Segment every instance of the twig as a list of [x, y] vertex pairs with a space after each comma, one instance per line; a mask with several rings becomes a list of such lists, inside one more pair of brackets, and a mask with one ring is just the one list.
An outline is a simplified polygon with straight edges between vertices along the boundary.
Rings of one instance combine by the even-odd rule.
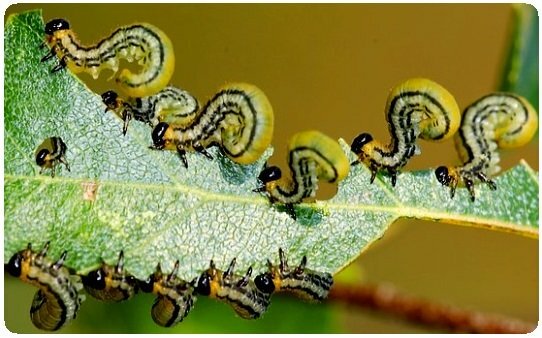
[[536, 328], [535, 324], [527, 323], [519, 320], [498, 315], [482, 313], [461, 309], [453, 306], [435, 303], [425, 300], [402, 294], [390, 285], [366, 285], [350, 286], [338, 284], [333, 287], [329, 296], [330, 300], [338, 300], [350, 305], [366, 307], [396, 315], [418, 323], [434, 326], [443, 327], [455, 332], [476, 333], [530, 333]]

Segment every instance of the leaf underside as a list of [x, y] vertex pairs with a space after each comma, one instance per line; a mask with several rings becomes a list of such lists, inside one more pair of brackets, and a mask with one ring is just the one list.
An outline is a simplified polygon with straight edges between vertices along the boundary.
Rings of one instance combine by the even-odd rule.
[[[4, 254], [4, 262], [30, 242], [38, 249], [47, 239], [51, 241], [50, 255], [54, 258], [68, 250], [67, 264], [82, 274], [97, 267], [101, 258], [113, 264], [120, 250], [124, 250], [126, 269], [138, 278], [148, 277], [159, 261], [167, 272], [180, 259], [179, 275], [189, 280], [206, 268], [211, 258], [223, 269], [236, 256], [240, 273], [252, 265], [256, 271], [264, 271], [267, 257], [276, 263], [279, 246], [286, 251], [292, 264], [307, 254], [309, 267], [323, 271], [336, 272], [346, 266], [373, 242], [382, 236], [391, 223], [401, 217], [426, 219], [513, 232], [530, 237], [538, 237], [538, 177], [524, 162], [496, 178], [498, 190], [493, 192], [484, 185], [476, 185], [477, 200], [472, 204], [465, 188], [459, 188], [455, 198], [450, 200], [449, 191], [437, 182], [431, 170], [401, 173], [396, 187], [392, 188], [387, 177], [377, 177], [375, 184], [369, 184], [370, 172], [362, 165], [352, 167], [350, 174], [340, 185], [337, 195], [333, 199], [298, 205], [296, 222], [279, 206], [271, 206], [266, 198], [251, 191], [258, 186], [256, 177], [272, 150], [268, 150], [261, 160], [250, 166], [237, 165], [212, 148], [213, 162], [198, 154], [188, 154], [189, 168], [185, 169], [174, 152], [150, 150], [150, 127], [133, 121], [126, 136], [122, 136], [122, 121], [111, 113], [105, 113], [99, 96], [89, 91], [82, 82], [65, 70], [55, 74], [49, 72], [58, 60], [41, 63], [40, 59], [47, 51], [38, 49], [43, 40], [41, 11], [32, 11], [9, 17], [5, 32], [5, 67]], [[59, 135], [67, 145], [71, 173], [60, 167], [55, 178], [40, 173], [34, 162], [34, 151], [44, 138]], [[355, 159], [345, 143], [340, 141], [350, 160]], [[84, 191], [93, 185], [96, 189], [94, 193]]]

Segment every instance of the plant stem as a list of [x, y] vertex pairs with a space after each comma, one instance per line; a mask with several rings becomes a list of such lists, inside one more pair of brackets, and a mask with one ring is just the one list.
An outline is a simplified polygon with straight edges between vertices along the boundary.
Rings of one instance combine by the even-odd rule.
[[395, 315], [420, 324], [446, 328], [453, 332], [476, 333], [530, 333], [536, 328], [536, 324], [527, 323], [519, 320], [498, 315], [471, 311], [448, 305], [436, 303], [403, 294], [390, 285], [363, 285], [351, 286], [343, 284], [333, 286], [328, 299], [342, 302], [353, 306], [366, 307]]

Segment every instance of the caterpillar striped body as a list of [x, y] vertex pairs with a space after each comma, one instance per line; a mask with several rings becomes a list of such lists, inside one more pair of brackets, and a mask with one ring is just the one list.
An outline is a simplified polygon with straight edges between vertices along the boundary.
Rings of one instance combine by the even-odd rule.
[[41, 167], [40, 172], [38, 173], [42, 174], [45, 169], [51, 169], [51, 177], [55, 178], [55, 173], [57, 165], [60, 163], [64, 164], [66, 170], [70, 171], [69, 165], [65, 157], [66, 156], [67, 146], [60, 137], [51, 137], [44, 140], [37, 148], [35, 152], [35, 160], [37, 165]]
[[519, 147], [529, 142], [536, 133], [538, 122], [537, 113], [527, 100], [520, 96], [508, 93], [492, 93], [477, 100], [465, 109], [459, 131], [455, 137], [455, 145], [463, 164], [459, 166], [440, 166], [435, 171], [436, 178], [442, 185], [450, 187], [450, 194], [453, 199], [458, 183], [462, 182], [468, 189], [472, 201], [475, 201], [474, 181], [478, 180], [489, 185], [492, 190], [496, 190], [496, 183], [489, 178], [500, 171], [499, 163], [500, 159], [497, 149], [501, 148], [505, 149]]
[[342, 181], [349, 174], [349, 164], [346, 156], [336, 141], [318, 131], [306, 131], [294, 135], [289, 143], [288, 163], [293, 177], [282, 177], [280, 168], [274, 166], [266, 167], [259, 175], [259, 179], [262, 185], [254, 190], [258, 192], [265, 192], [273, 203], [278, 202], [285, 204], [291, 216], [295, 218], [293, 210], [293, 204], [299, 203], [305, 199], [315, 196], [319, 178], [332, 183]]
[[414, 78], [406, 81], [393, 88], [388, 97], [386, 108], [386, 118], [392, 140], [390, 144], [385, 145], [374, 139], [369, 133], [363, 133], [357, 136], [352, 142], [351, 149], [360, 158], [353, 164], [364, 163], [371, 171], [371, 178], [369, 182], [373, 183], [377, 173], [383, 170], [390, 175], [392, 186], [395, 186], [398, 173], [406, 164], [411, 157], [421, 152], [416, 142], [419, 137], [426, 140], [444, 140], [454, 135], [458, 128], [461, 120], [459, 108], [454, 98], [445, 88], [430, 80], [422, 78]]
[[244, 276], [240, 276], [233, 273], [236, 262], [235, 257], [231, 262], [227, 270], [223, 272], [217, 269], [213, 261], [210, 262], [210, 267], [201, 274], [197, 281], [196, 290], [199, 294], [211, 297], [225, 302], [230, 305], [239, 316], [245, 319], [252, 319], [259, 318], [268, 308], [270, 301], [270, 294], [261, 291], [250, 278], [253, 269], [249, 268]]
[[150, 275], [148, 279], [140, 282], [140, 287], [142, 291], [156, 294], [157, 296], [153, 304], [151, 311], [151, 315], [155, 323], [161, 326], [170, 327], [175, 325], [183, 320], [188, 315], [197, 299], [194, 293], [194, 282], [188, 283], [177, 276], [177, 272], [179, 267], [179, 261], [176, 261], [173, 269], [170, 274], [163, 274], [159, 263], [154, 273]]
[[113, 71], [113, 76], [118, 72], [120, 59], [124, 59], [130, 62], [137, 61], [142, 68], [140, 73], [135, 74], [124, 68], [117, 77], [116, 81], [124, 93], [131, 97], [141, 97], [154, 94], [166, 87], [172, 77], [175, 62], [173, 46], [169, 38], [161, 30], [147, 23], [140, 23], [118, 28], [110, 36], [91, 46], [83, 46], [78, 40], [65, 19], [53, 19], [45, 25], [46, 43], [51, 48], [50, 52], [41, 59], [45, 61], [55, 56], [60, 60], [58, 65], [51, 70], [55, 72], [67, 67], [75, 73], [86, 72], [96, 79], [103, 69], [109, 69]]
[[7, 269], [8, 273], [31, 285], [35, 286], [39, 289], [34, 297], [30, 312], [31, 321], [38, 328], [43, 330], [52, 331], [58, 330], [75, 318], [82, 302], [85, 298], [84, 295], [80, 295], [79, 292], [83, 287], [79, 277], [71, 273], [68, 268], [63, 266], [67, 253], [65, 250], [56, 262], [51, 261], [46, 257], [49, 246], [48, 241], [40, 252], [33, 252], [30, 242], [26, 249], [18, 252], [11, 257], [7, 265]]
[[177, 126], [184, 127], [188, 126], [193, 122], [199, 111], [199, 104], [196, 98], [186, 91], [173, 86], [168, 86], [156, 94], [139, 98], [128, 98], [126, 101], [119, 97], [117, 93], [113, 91], [108, 91], [102, 94], [102, 100], [106, 107], [105, 111], [112, 110], [124, 120], [123, 134], [126, 134], [129, 122], [133, 118], [139, 121], [150, 124], [153, 127], [159, 123], [164, 122], [172, 126]]
[[268, 259], [267, 263], [268, 267], [268, 272], [256, 276], [254, 281], [257, 287], [262, 291], [266, 293], [270, 293], [284, 291], [292, 293], [301, 298], [310, 302], [317, 302], [326, 299], [333, 282], [333, 278], [331, 274], [317, 271], [306, 268], [307, 260], [306, 256], [303, 257], [299, 265], [292, 269], [288, 266], [286, 257], [283, 250], [279, 247], [279, 253], [280, 263], [274, 266]]
[[175, 125], [164, 122], [158, 123], [152, 133], [153, 149], [163, 149], [177, 151], [185, 167], [189, 167], [186, 157], [186, 151], [196, 151], [211, 159], [212, 157], [205, 149], [211, 146], [218, 145], [227, 156], [234, 161], [241, 164], [249, 164], [257, 160], [267, 148], [271, 141], [273, 130], [274, 118], [271, 105], [264, 93], [253, 85], [242, 83], [225, 85], [209, 100], [189, 125]]
[[108, 301], [117, 302], [129, 299], [137, 292], [137, 282], [135, 278], [124, 270], [124, 256], [123, 251], [120, 251], [118, 260], [115, 266], [110, 265], [103, 261], [99, 268], [90, 272], [81, 278], [86, 292], [95, 298], [104, 301]]

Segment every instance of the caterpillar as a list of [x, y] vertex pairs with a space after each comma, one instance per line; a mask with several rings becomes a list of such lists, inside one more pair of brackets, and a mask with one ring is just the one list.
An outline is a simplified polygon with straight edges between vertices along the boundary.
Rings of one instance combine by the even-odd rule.
[[492, 93], [477, 100], [465, 109], [459, 130], [454, 139], [456, 148], [463, 164], [459, 166], [439, 166], [435, 171], [436, 178], [442, 185], [450, 187], [450, 195], [453, 199], [457, 185], [461, 181], [467, 187], [472, 202], [475, 200], [474, 182], [476, 179], [488, 185], [492, 190], [496, 190], [497, 185], [489, 178], [500, 171], [499, 163], [500, 159], [497, 149], [501, 148], [505, 149], [519, 147], [529, 142], [535, 134], [538, 126], [538, 119], [536, 111], [525, 98], [514, 94], [506, 93]]
[[254, 85], [242, 83], [225, 85], [213, 96], [197, 114], [189, 125], [174, 125], [164, 121], [157, 124], [152, 132], [153, 144], [150, 148], [159, 150], [163, 149], [176, 151], [185, 167], [189, 167], [186, 157], [186, 151], [197, 151], [212, 160], [212, 156], [205, 149], [211, 146], [218, 145], [227, 156], [234, 161], [241, 164], [249, 164], [257, 160], [270, 144], [273, 131], [274, 118], [271, 105], [264, 93]]
[[295, 213], [293, 209], [293, 205], [302, 201], [307, 198], [314, 197], [318, 186], [318, 180], [323, 179], [331, 183], [343, 180], [349, 174], [349, 164], [346, 156], [336, 141], [318, 131], [305, 131], [294, 135], [289, 142], [288, 164], [292, 173], [292, 178], [282, 177], [281, 170], [276, 166], [270, 166], [263, 169], [258, 176], [261, 185], [253, 191], [258, 192], [265, 192], [272, 203], [279, 202], [284, 204], [291, 216], [295, 219]]
[[50, 331], [54, 331], [59, 329], [72, 320], [75, 319], [81, 303], [85, 299], [85, 295], [80, 295], [79, 291], [83, 288], [79, 276], [72, 274], [70, 270], [63, 265], [67, 255], [67, 251], [64, 251], [56, 262], [51, 261], [46, 257], [50, 242], [47, 242], [40, 252], [34, 252], [29, 242], [27, 248], [14, 254], [10, 259], [7, 265], [7, 270], [9, 274], [27, 283], [37, 287], [38, 290], [34, 297], [30, 311], [30, 317], [33, 324], [39, 329]]
[[234, 258], [225, 272], [216, 269], [214, 262], [211, 259], [210, 267], [201, 274], [197, 280], [196, 289], [197, 293], [205, 296], [209, 296], [225, 302], [230, 305], [239, 316], [245, 319], [252, 319], [259, 318], [268, 308], [270, 301], [270, 294], [261, 291], [250, 278], [252, 271], [252, 267], [249, 268], [244, 276], [235, 275], [233, 272], [237, 260]]
[[117, 302], [129, 299], [137, 292], [137, 282], [135, 278], [124, 270], [124, 255], [122, 249], [119, 254], [118, 260], [115, 266], [109, 265], [103, 259], [101, 265], [98, 269], [91, 271], [86, 275], [82, 277], [83, 286], [86, 292], [98, 300]]
[[67, 149], [66, 145], [60, 137], [51, 137], [44, 140], [37, 148], [35, 152], [35, 160], [37, 165], [41, 167], [40, 172], [38, 173], [42, 174], [45, 169], [51, 169], [51, 177], [55, 178], [55, 172], [56, 166], [60, 163], [64, 164], [66, 170], [70, 171], [70, 167], [65, 157]]
[[140, 281], [140, 287], [143, 292], [152, 293], [157, 295], [151, 310], [151, 315], [155, 323], [161, 326], [170, 327], [175, 325], [183, 320], [188, 315], [197, 299], [194, 293], [194, 286], [195, 280], [189, 283], [176, 276], [179, 266], [179, 261], [177, 260], [171, 273], [167, 274], [162, 273], [160, 264], [158, 264], [154, 273], [150, 275], [146, 281]]
[[289, 268], [284, 251], [279, 247], [279, 255], [280, 261], [279, 265], [273, 265], [270, 260], [267, 260], [268, 272], [258, 275], [254, 280], [256, 286], [263, 292], [270, 294], [274, 292], [285, 291], [292, 293], [301, 298], [310, 302], [317, 302], [326, 299], [333, 282], [333, 278], [331, 274], [317, 271], [306, 268], [307, 260], [306, 256], [303, 257], [299, 265], [293, 269]]
[[173, 47], [169, 38], [159, 29], [147, 23], [140, 23], [118, 28], [110, 36], [91, 46], [84, 46], [80, 43], [71, 29], [69, 23], [63, 19], [53, 19], [45, 25], [46, 42], [42, 46], [48, 45], [51, 51], [43, 57], [41, 61], [46, 61], [56, 56], [59, 60], [59, 64], [52, 68], [52, 72], [56, 72], [68, 67], [73, 73], [88, 72], [95, 80], [103, 69], [109, 69], [113, 71], [113, 77], [118, 72], [120, 59], [124, 59], [130, 62], [137, 61], [142, 67], [140, 73], [135, 74], [124, 68], [115, 79], [123, 92], [130, 97], [142, 97], [157, 93], [168, 84], [173, 74], [175, 61]]
[[460, 121], [460, 112], [454, 97], [444, 88], [431, 80], [422, 78], [416, 78], [407, 80], [393, 88], [388, 97], [385, 111], [390, 134], [392, 139], [390, 144], [385, 145], [373, 139], [372, 134], [362, 133], [355, 138], [351, 145], [351, 150], [359, 157], [352, 165], [363, 163], [371, 170], [370, 182], [373, 183], [378, 172], [385, 171], [391, 178], [392, 186], [395, 186], [398, 174], [411, 157], [421, 152], [416, 142], [419, 137], [426, 140], [444, 140], [452, 136], [457, 131]]
[[133, 118], [139, 121], [149, 124], [154, 127], [161, 121], [173, 126], [188, 126], [193, 122], [199, 109], [199, 104], [196, 98], [186, 91], [172, 86], [168, 86], [156, 94], [139, 98], [128, 98], [126, 101], [119, 97], [117, 93], [113, 91], [107, 91], [101, 95], [103, 102], [106, 106], [105, 112], [112, 110], [124, 120], [123, 131], [124, 136], [128, 127], [129, 121]]

